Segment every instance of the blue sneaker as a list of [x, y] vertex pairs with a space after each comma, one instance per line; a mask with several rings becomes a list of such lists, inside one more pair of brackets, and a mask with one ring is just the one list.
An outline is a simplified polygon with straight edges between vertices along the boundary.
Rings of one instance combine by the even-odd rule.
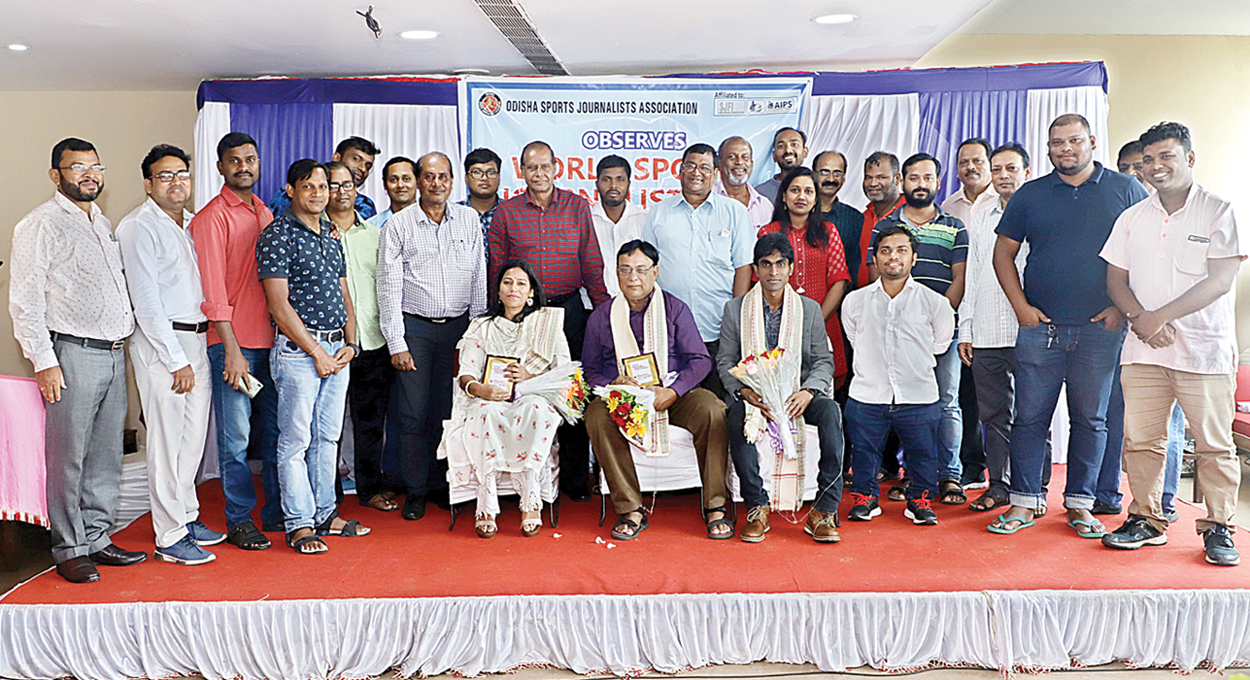
[[157, 547], [154, 552], [155, 560], [164, 561], [176, 564], [191, 566], [205, 564], [215, 560], [215, 555], [205, 550], [197, 544], [194, 538], [189, 533], [172, 546], [164, 548]]
[[189, 534], [199, 546], [210, 546], [220, 544], [226, 540], [226, 534], [214, 531], [210, 529], [200, 521], [196, 520], [185, 525]]

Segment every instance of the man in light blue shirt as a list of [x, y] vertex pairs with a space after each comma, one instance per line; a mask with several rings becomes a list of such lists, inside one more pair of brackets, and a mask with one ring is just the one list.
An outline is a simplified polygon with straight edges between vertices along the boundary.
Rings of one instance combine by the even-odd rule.
[[392, 216], [415, 203], [417, 198], [416, 162], [404, 156], [396, 156], [387, 161], [383, 169], [383, 178], [386, 191], [390, 200], [390, 207], [365, 220], [371, 225], [382, 228]]
[[[698, 142], [685, 150], [680, 171], [681, 194], [667, 198], [650, 209], [642, 233], [642, 239], [656, 245], [662, 259], [670, 264], [659, 271], [658, 285], [690, 306], [697, 326], [711, 356], [716, 356], [721, 323], [725, 302], [746, 293], [750, 286], [755, 234], [745, 207], [736, 200], [711, 191], [717, 176], [716, 152], [711, 146]], [[701, 384], [723, 400], [726, 394], [714, 370]]]

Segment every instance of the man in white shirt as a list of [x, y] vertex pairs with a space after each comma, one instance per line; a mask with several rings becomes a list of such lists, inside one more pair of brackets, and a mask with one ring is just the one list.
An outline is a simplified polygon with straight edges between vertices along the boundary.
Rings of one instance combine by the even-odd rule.
[[14, 228], [9, 308], [16, 337], [27, 359], [33, 363], [38, 387], [46, 403], [45, 442], [47, 503], [56, 572], [71, 583], [89, 583], [101, 578], [95, 565], [126, 566], [145, 561], [145, 553], [120, 549], [109, 539], [121, 481], [123, 429], [127, 410], [125, 340], [134, 330], [134, 317], [126, 290], [121, 255], [111, 224], [95, 203], [104, 187], [104, 168], [92, 143], [73, 137], [58, 142], [52, 150], [49, 177], [57, 189], [55, 196], [34, 209]]
[[714, 192], [736, 199], [746, 207], [752, 225], [757, 231], [772, 221], [773, 203], [748, 183], [753, 170], [753, 151], [748, 141], [739, 136], [726, 138], [720, 145], [717, 154], [717, 165], [720, 175], [713, 187]]
[[[965, 295], [959, 308], [959, 355], [965, 366], [971, 367], [974, 382], [980, 422], [984, 427], [984, 446], [989, 485], [986, 491], [968, 507], [975, 511], [987, 511], [1009, 504], [1007, 476], [1014, 405], [1014, 348], [1018, 322], [993, 270], [993, 252], [996, 239], [995, 229], [1010, 198], [1030, 175], [1028, 152], [1020, 144], [1008, 143], [995, 150], [990, 158], [989, 170], [998, 202], [975, 214], [968, 229], [969, 249]], [[1023, 246], [1016, 258], [1017, 268], [1022, 271], [1028, 248]]]
[[417, 188], [417, 163], [406, 157], [397, 156], [388, 160], [383, 169], [383, 178], [390, 203], [389, 208], [368, 219], [369, 224], [382, 228], [391, 217], [416, 202], [418, 193]]
[[871, 245], [879, 280], [848, 294], [842, 308], [843, 327], [854, 349], [854, 371], [845, 414], [852, 444], [853, 504], [847, 519], [865, 522], [880, 514], [877, 477], [883, 444], [892, 426], [904, 448], [905, 466], [912, 483], [908, 486], [905, 516], [921, 526], [938, 523], [931, 503], [937, 493], [938, 451], [938, 428], [942, 412], [935, 369], [937, 356], [948, 349], [955, 330], [954, 311], [946, 297], [910, 277], [916, 259], [917, 240], [910, 230], [899, 223], [880, 227]]
[[960, 190], [953, 193], [942, 202], [941, 206], [944, 211], [957, 217], [966, 225], [970, 223], [975, 214], [991, 206], [998, 200], [990, 172], [990, 160], [993, 149], [987, 140], [980, 138], [970, 138], [961, 143], [957, 153], [957, 171], [961, 186]]
[[146, 459], [157, 560], [184, 565], [198, 565], [213, 561], [216, 556], [200, 547], [224, 542], [226, 536], [201, 524], [195, 480], [204, 453], [212, 395], [207, 343], [208, 320], [201, 308], [204, 298], [195, 250], [188, 228], [193, 214], [185, 208], [190, 198], [190, 158], [178, 147], [162, 144], [152, 148], [141, 164], [148, 199], [120, 221], [116, 234], [121, 247], [127, 283], [138, 328], [131, 339], [130, 352], [147, 430]]
[[[629, 201], [631, 170], [628, 160], [618, 155], [608, 155], [601, 159], [596, 168], [596, 185], [600, 201], [591, 206], [591, 215], [604, 263], [614, 262], [620, 247], [626, 243], [640, 238], [646, 218], [646, 210]], [[621, 293], [615, 268], [605, 266], [603, 270], [603, 280], [610, 296], [615, 297]], [[589, 303], [589, 296], [583, 291], [584, 302]]]
[[1125, 525], [1102, 537], [1105, 546], [1124, 549], [1166, 544], [1168, 522], [1162, 509], [1167, 425], [1174, 400], [1180, 402], [1194, 433], [1197, 462], [1196, 482], [1206, 500], [1207, 516], [1197, 521], [1197, 529], [1204, 536], [1206, 562], [1224, 567], [1240, 564], [1232, 539], [1241, 471], [1230, 432], [1235, 410], [1237, 355], [1233, 287], [1240, 264], [1250, 252], [1240, 237], [1231, 204], [1193, 182], [1192, 169], [1196, 158], [1186, 126], [1166, 121], [1142, 134], [1144, 174], [1157, 193], [1121, 213], [1100, 255], [1108, 264], [1108, 294], [1130, 321], [1121, 356], [1125, 409], [1124, 464], [1133, 498]]

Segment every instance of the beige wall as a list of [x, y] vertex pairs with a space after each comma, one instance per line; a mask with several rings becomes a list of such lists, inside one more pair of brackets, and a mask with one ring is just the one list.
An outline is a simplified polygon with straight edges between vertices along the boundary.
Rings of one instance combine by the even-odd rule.
[[[1192, 131], [1197, 159], [1195, 174], [1198, 182], [1236, 204], [1243, 224], [1250, 220], [1250, 164], [1243, 162], [1250, 150], [1250, 130], [1246, 113], [1250, 108], [1250, 37], [1206, 36], [1134, 36], [970, 35], [956, 34], [943, 41], [913, 66], [917, 68], [961, 67], [1040, 62], [1102, 60], [1108, 69], [1109, 128], [1111, 139], [1103, 141], [1113, 158], [1120, 146], [1161, 120], [1175, 120], [1186, 124]], [[1239, 277], [1238, 334], [1242, 350], [1250, 346], [1250, 266], [1243, 266]]]
[[51, 197], [55, 188], [47, 176], [52, 145], [66, 136], [78, 136], [95, 144], [106, 167], [105, 189], [98, 203], [105, 214], [115, 224], [144, 199], [139, 164], [145, 154], [156, 143], [171, 143], [191, 152], [196, 111], [195, 92], [0, 92], [0, 128], [7, 131], [4, 147], [6, 167], [0, 186], [0, 261], [0, 298], [4, 306], [0, 313], [0, 374], [33, 376], [33, 369], [14, 340], [8, 306], [12, 236], [14, 225], [33, 208]]

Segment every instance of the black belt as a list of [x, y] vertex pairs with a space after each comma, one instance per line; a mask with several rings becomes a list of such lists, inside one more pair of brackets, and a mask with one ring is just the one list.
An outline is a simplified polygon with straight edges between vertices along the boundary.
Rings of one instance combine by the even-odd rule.
[[404, 315], [432, 324], [442, 324], [460, 319], [466, 316], [468, 312], [465, 312], [453, 317], [435, 318], [431, 318], [416, 314], [404, 313]]
[[207, 332], [209, 324], [208, 321], [196, 323], [188, 323], [173, 321], [172, 326], [175, 331], [193, 332], [198, 334]]
[[308, 329], [309, 334], [319, 341], [330, 342], [338, 342], [344, 340], [345, 337], [343, 329], [322, 330]]
[[110, 341], [91, 338], [85, 338], [54, 331], [50, 333], [52, 341], [61, 341], [89, 348], [105, 350], [116, 351], [123, 349], [125, 345], [125, 339]]

